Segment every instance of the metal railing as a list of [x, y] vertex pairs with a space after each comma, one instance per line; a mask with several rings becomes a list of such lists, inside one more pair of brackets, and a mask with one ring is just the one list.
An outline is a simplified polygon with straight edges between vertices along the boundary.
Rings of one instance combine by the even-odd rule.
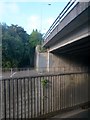
[[45, 42], [46, 39], [56, 27], [58, 24], [59, 26], [59, 24], [63, 19], [70, 11], [78, 2], [77, 0], [70, 0], [62, 11], [55, 20], [49, 29], [43, 37]]
[[88, 75], [90, 75], [86, 72], [75, 72], [73, 73], [67, 73], [59, 74], [53, 75], [55, 74], [48, 75], [44, 75], [32, 76], [28, 77], [4, 79], [0, 81], [0, 84], [2, 88], [1, 93], [2, 100], [1, 101], [1, 118], [5, 118], [3, 119], [10, 118], [34, 118], [39, 117], [48, 113], [54, 112], [55, 111], [62, 110], [67, 108], [72, 107], [79, 104], [88, 102]]
[[33, 68], [26, 67], [28, 68], [2, 68], [2, 72], [11, 72], [14, 71], [12, 72], [24, 71], [31, 70], [36, 70]]
[[[2, 68], [1, 72], [3, 73], [10, 72], [11, 73], [15, 72], [19, 72], [22, 71], [20, 72], [25, 71], [30, 71], [33, 72], [31, 71], [43, 72], [41, 73], [47, 72], [64, 72], [67, 71], [67, 72], [71, 71], [69, 72], [73, 71], [71, 72], [77, 71], [81, 71], [79, 72], [88, 70], [88, 68], [89, 67], [85, 66], [80, 65], [82, 66], [77, 65], [79, 66], [68, 65], [70, 66], [56, 67], [57, 66], [53, 67], [48, 67], [50, 68], [46, 67], [42, 67], [28, 68], [30, 67], [26, 68]], [[49, 68], [49, 71], [48, 70]]]

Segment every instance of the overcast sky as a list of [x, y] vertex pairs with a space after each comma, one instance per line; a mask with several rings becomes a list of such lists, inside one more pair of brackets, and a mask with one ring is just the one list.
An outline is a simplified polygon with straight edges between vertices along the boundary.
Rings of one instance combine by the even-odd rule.
[[[49, 3], [48, 0], [46, 1], [48, 2], [43, 1], [41, 2], [37, 0], [37, 2], [34, 0], [33, 1], [33, 2], [29, 0], [3, 0], [3, 3], [2, 0], [0, 0], [0, 21], [1, 23], [4, 22], [8, 25], [15, 24], [16, 26], [16, 24], [24, 28], [27, 32], [29, 34], [31, 33], [33, 29], [39, 29], [37, 30], [43, 33], [45, 33], [49, 28], [56, 18], [66, 5], [68, 1], [69, 0], [63, 0], [63, 2], [61, 1], [58, 2], [58, 0], [56, 2], [53, 0], [53, 2], [49, 0]], [[47, 4], [52, 4], [50, 5]]]

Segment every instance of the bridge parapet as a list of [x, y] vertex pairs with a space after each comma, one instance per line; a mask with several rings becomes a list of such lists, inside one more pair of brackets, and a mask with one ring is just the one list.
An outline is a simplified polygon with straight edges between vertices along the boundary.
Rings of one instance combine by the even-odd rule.
[[70, 1], [59, 15], [51, 26], [47, 32], [44, 37], [44, 41], [43, 46], [48, 47], [48, 45], [47, 45], [55, 36], [57, 34], [62, 30], [72, 21], [84, 11], [89, 5], [89, 3], [87, 2], [79, 2], [76, 0], [73, 1], [71, 0]]

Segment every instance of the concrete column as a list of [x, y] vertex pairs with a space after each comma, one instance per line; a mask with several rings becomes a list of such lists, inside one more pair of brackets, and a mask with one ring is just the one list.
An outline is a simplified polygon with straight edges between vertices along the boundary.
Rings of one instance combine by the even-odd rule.
[[49, 73], [49, 69], [50, 65], [49, 67], [50, 58], [50, 54], [48, 50], [48, 54], [47, 63], [47, 70]]
[[36, 46], [36, 52], [35, 50], [36, 61], [35, 62], [36, 66], [35, 64], [36, 68], [36, 71], [38, 71], [39, 63], [39, 56], [38, 47], [40, 46]]

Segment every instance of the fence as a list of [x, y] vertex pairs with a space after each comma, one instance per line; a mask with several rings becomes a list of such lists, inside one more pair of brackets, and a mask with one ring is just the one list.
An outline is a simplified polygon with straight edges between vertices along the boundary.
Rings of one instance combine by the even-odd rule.
[[50, 68], [46, 67], [42, 67], [30, 68], [29, 67], [25, 68], [4, 68], [0, 69], [2, 72], [3, 73], [10, 72], [11, 73], [16, 72], [20, 72], [24, 71], [25, 73], [25, 71], [36, 72], [34, 71], [38, 72], [42, 72], [42, 73], [46, 72], [44, 73], [49, 72], [63, 72], [67, 71], [65, 72], [71, 71], [69, 72], [73, 71], [71, 72], [80, 71], [78, 72], [84, 71], [88, 71], [88, 66], [81, 66], [77, 65], [79, 66], [75, 66], [71, 65], [73, 66], [68, 66], [58, 67], [54, 66], [56, 67], [48, 67]]
[[29, 71], [27, 70], [31, 71], [36, 69], [32, 68], [26, 67], [28, 68], [2, 68], [2, 72], [12, 72], [25, 71]]
[[1, 96], [2, 96], [1, 103], [2, 101], [1, 108], [1, 118], [33, 118], [38, 117], [45, 114], [56, 111], [75, 106], [88, 101], [88, 75], [90, 74], [83, 72], [78, 72], [76, 73], [69, 73], [53, 75], [39, 75], [34, 77], [32, 76], [28, 77], [16, 78], [8, 79], [4, 79], [0, 81], [2, 85]]

